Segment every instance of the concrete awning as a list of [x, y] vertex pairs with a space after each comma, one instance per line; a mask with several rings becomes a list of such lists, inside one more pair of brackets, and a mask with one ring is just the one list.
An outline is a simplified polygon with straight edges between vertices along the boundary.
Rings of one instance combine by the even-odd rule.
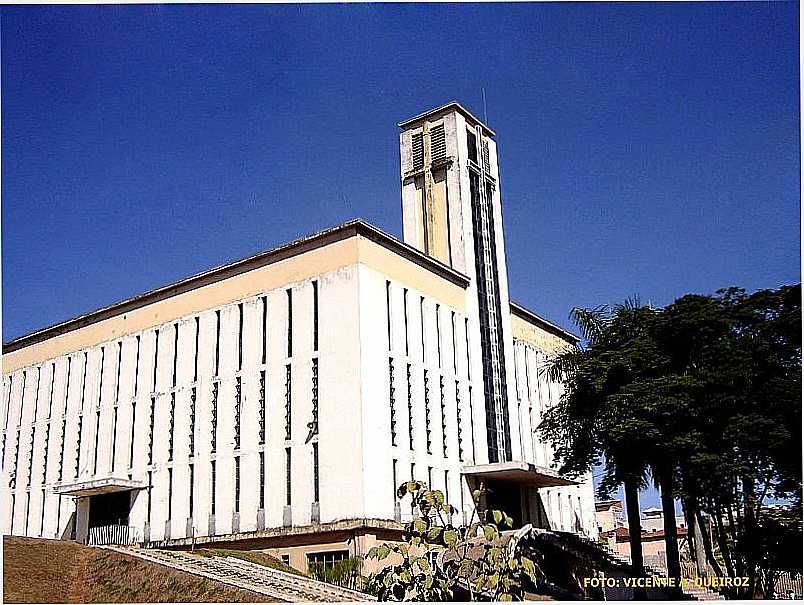
[[140, 489], [145, 487], [144, 482], [126, 478], [110, 477], [112, 476], [81, 481], [69, 484], [63, 484], [54, 488], [55, 493], [63, 496], [82, 497], [125, 491]]
[[519, 484], [533, 486], [539, 488], [573, 485], [577, 485], [579, 482], [563, 477], [553, 470], [520, 461], [511, 461], [469, 466], [465, 466], [462, 470], [463, 476], [472, 477], [477, 479], [506, 481]]

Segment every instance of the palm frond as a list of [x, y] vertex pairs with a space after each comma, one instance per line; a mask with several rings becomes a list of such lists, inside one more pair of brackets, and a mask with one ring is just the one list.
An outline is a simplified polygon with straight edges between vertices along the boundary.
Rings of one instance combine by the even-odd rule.
[[608, 305], [601, 305], [591, 309], [577, 307], [573, 307], [570, 312], [569, 317], [579, 329], [584, 339], [590, 342], [595, 342], [603, 332], [609, 315], [610, 315], [610, 309]]

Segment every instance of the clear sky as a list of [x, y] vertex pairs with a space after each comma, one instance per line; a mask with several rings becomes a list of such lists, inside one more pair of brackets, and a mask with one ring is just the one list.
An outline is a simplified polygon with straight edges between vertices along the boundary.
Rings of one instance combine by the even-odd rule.
[[486, 91], [488, 124], [497, 131], [511, 298], [567, 328], [569, 308], [621, 301], [632, 294], [660, 306], [687, 292], [709, 292], [735, 284], [751, 290], [800, 281], [800, 164], [798, 3], [717, 3], [326, 5], [3, 6], [0, 10], [2, 33], [2, 321], [3, 341], [358, 216], [397, 236], [402, 236], [397, 121], [455, 99], [482, 117], [481, 87]]

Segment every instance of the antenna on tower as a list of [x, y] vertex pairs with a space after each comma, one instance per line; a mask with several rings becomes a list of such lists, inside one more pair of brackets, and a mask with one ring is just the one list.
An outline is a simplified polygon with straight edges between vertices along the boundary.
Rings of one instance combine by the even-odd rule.
[[485, 88], [481, 87], [484, 118], [484, 123], [488, 126], [487, 109], [486, 101]]

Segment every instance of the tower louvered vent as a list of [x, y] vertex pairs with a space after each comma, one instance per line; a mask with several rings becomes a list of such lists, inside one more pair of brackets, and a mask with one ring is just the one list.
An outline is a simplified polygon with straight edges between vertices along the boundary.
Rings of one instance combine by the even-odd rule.
[[422, 133], [412, 135], [412, 148], [413, 166], [413, 170], [422, 170], [424, 167], [424, 152], [423, 137]]
[[489, 147], [487, 142], [483, 140], [482, 149], [482, 157], [484, 169], [485, 173], [490, 173], [490, 164]]
[[446, 146], [444, 126], [442, 125], [438, 125], [433, 128], [430, 133], [431, 139], [431, 153], [433, 162], [438, 162], [446, 159]]

